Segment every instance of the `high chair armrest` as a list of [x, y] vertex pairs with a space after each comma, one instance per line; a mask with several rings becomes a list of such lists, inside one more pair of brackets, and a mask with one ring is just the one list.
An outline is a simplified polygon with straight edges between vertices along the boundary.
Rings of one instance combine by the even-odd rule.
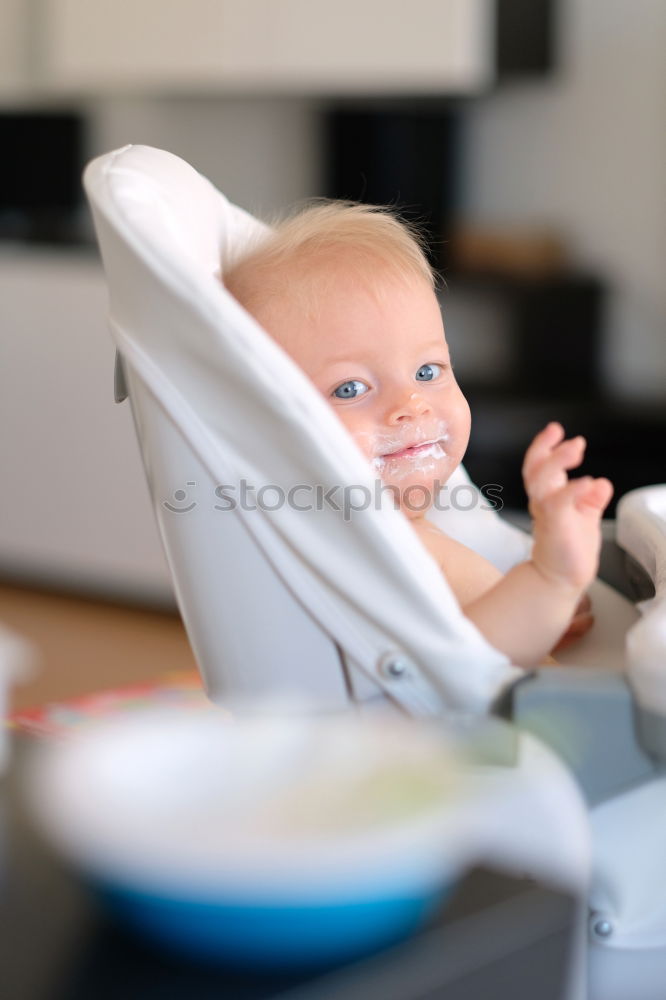
[[496, 705], [497, 713], [511, 720], [521, 729], [528, 730], [553, 749], [574, 774], [588, 803], [594, 805], [653, 775], [660, 768], [639, 746], [636, 730], [636, 709], [630, 688], [622, 675], [594, 668], [545, 667], [518, 680], [501, 698]]
[[616, 542], [616, 520], [607, 519], [602, 522], [602, 533], [603, 537], [598, 577], [633, 602], [648, 599], [654, 595], [654, 584], [646, 570]]

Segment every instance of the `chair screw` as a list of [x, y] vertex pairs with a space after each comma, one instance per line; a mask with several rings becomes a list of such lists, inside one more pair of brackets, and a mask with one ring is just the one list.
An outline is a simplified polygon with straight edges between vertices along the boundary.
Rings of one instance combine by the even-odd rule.
[[386, 665], [386, 671], [392, 678], [399, 678], [404, 676], [408, 671], [408, 665], [403, 659], [391, 659]]
[[612, 935], [614, 930], [613, 925], [607, 918], [601, 917], [594, 915], [591, 922], [591, 930], [593, 935], [598, 938], [605, 940], [609, 939]]

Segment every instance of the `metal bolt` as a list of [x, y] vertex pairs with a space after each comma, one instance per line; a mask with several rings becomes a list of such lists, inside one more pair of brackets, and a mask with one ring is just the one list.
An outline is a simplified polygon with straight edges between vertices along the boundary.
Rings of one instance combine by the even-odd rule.
[[601, 939], [607, 939], [611, 937], [614, 929], [612, 922], [606, 918], [593, 915], [591, 923], [591, 930], [594, 936]]
[[408, 671], [408, 665], [406, 661], [401, 659], [390, 659], [386, 665], [386, 671], [392, 678], [399, 678], [404, 676]]

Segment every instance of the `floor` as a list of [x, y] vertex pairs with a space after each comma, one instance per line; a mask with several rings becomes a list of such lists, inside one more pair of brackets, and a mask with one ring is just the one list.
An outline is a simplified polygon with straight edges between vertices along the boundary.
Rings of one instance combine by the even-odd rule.
[[27, 682], [15, 688], [10, 703], [12, 710], [23, 710], [107, 688], [114, 688], [160, 678], [170, 671], [192, 669], [195, 664], [181, 621], [177, 615], [148, 609], [121, 606], [81, 597], [0, 584], [0, 622], [32, 642], [36, 656], [35, 671]]

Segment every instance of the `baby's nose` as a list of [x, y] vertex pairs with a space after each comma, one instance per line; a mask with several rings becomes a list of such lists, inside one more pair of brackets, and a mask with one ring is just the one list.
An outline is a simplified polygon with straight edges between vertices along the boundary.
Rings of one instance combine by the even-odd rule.
[[411, 391], [392, 407], [388, 417], [388, 423], [397, 423], [406, 420], [410, 420], [421, 416], [430, 411], [430, 405], [425, 397], [415, 391]]

